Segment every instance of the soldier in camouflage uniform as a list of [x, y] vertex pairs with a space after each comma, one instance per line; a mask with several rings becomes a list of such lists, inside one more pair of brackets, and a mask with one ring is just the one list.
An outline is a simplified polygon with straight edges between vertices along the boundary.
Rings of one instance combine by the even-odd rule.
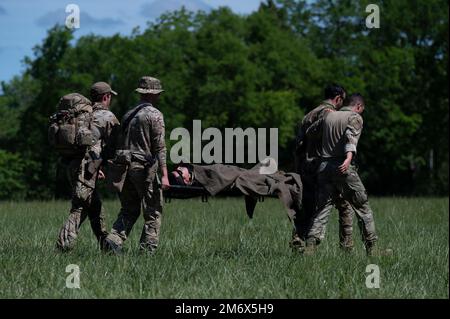
[[321, 150], [321, 161], [318, 172], [317, 195], [317, 210], [307, 236], [307, 250], [312, 252], [320, 241], [324, 231], [324, 227], [327, 223], [333, 202], [341, 194], [352, 206], [357, 216], [367, 254], [372, 256], [377, 238], [372, 210], [369, 205], [366, 191], [352, 162], [356, 153], [358, 141], [362, 132], [363, 122], [361, 115], [364, 109], [364, 102], [361, 94], [353, 94], [349, 99], [349, 105], [336, 112], [330, 112], [324, 117], [322, 128], [323, 132]]
[[[140, 214], [142, 204], [143, 209], [144, 225], [140, 239], [140, 249], [151, 253], [155, 251], [158, 245], [160, 232], [162, 213], [162, 189], [168, 189], [169, 183], [166, 162], [165, 129], [163, 114], [154, 106], [163, 90], [159, 80], [145, 75], [140, 80], [136, 91], [142, 96], [139, 104], [128, 112], [122, 119], [122, 132], [119, 144], [119, 149], [116, 154], [129, 154], [129, 163], [122, 189], [119, 195], [121, 203], [121, 210], [106, 240], [110, 249], [117, 253], [121, 251], [123, 243], [127, 238]], [[157, 172], [159, 168], [162, 173], [162, 179], [160, 183]]]
[[[310, 133], [310, 127], [315, 125], [320, 128], [317, 124], [321, 122], [325, 114], [338, 110], [342, 105], [346, 95], [344, 88], [338, 85], [334, 84], [325, 88], [325, 100], [317, 107], [307, 114], [304, 117], [296, 139], [296, 172], [301, 175], [303, 186], [303, 206], [299, 216], [296, 216], [295, 224], [296, 225], [291, 244], [292, 249], [299, 249], [301, 253], [304, 249], [307, 232], [312, 222], [312, 217], [315, 211], [316, 195], [315, 193], [317, 181], [317, 171], [320, 160], [320, 154], [322, 139], [322, 133], [320, 129], [314, 130], [314, 133]], [[339, 212], [339, 228], [340, 246], [346, 250], [352, 250], [353, 246], [352, 233], [352, 221], [353, 211], [350, 205], [341, 198], [335, 201], [335, 205]], [[325, 232], [325, 224], [323, 230], [323, 237]]]
[[62, 159], [62, 163], [63, 169], [70, 182], [72, 190], [72, 205], [69, 216], [59, 232], [56, 247], [63, 251], [70, 250], [73, 246], [79, 232], [80, 227], [84, 220], [88, 217], [93, 231], [102, 249], [107, 235], [104, 213], [99, 195], [96, 189], [96, 185], [97, 179], [105, 178], [100, 166], [112, 155], [116, 138], [115, 134], [117, 130], [119, 123], [114, 114], [109, 109], [111, 101], [112, 95], [117, 95], [106, 82], [97, 82], [91, 86], [91, 98], [94, 103], [93, 108], [93, 121], [91, 129], [95, 137], [96, 143], [88, 148], [83, 158], [78, 158]]

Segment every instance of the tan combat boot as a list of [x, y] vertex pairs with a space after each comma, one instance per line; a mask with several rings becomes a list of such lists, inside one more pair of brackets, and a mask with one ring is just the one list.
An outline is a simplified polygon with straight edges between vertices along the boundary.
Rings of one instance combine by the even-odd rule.
[[123, 246], [122, 248], [123, 242], [122, 240], [118, 235], [111, 233], [104, 239], [103, 251], [108, 253], [112, 253], [118, 255], [124, 254], [123, 253]]
[[304, 254], [307, 255], [314, 255], [317, 249], [317, 240], [314, 238], [308, 238], [306, 242], [306, 246], [304, 250]]
[[375, 242], [369, 242], [367, 243], [366, 244], [366, 252], [368, 257], [386, 256], [390, 256], [393, 255], [393, 250], [388, 248], [386, 249], [381, 249], [377, 246]]
[[347, 253], [352, 253], [354, 248], [353, 238], [351, 236], [348, 236], [341, 238], [339, 245], [340, 245], [341, 250]]
[[290, 242], [289, 241], [289, 245], [293, 252], [298, 253], [303, 253], [306, 245], [304, 240], [300, 238], [299, 234], [293, 233], [293, 236]]

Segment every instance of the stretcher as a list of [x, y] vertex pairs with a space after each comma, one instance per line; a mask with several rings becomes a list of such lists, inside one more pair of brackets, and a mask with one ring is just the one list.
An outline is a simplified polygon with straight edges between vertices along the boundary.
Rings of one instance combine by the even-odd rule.
[[[184, 199], [200, 197], [202, 202], [208, 202], [208, 198], [211, 196], [205, 188], [201, 186], [193, 186], [171, 185], [169, 189], [163, 191], [164, 199], [165, 203], [170, 203], [172, 199]], [[244, 195], [245, 202], [246, 208], [246, 212], [249, 218], [253, 218], [254, 210], [256, 206], [257, 202], [264, 202], [265, 196], [251, 197], [253, 196]], [[243, 194], [237, 190], [231, 190], [226, 192], [222, 192], [221, 195], [238, 196]], [[268, 196], [271, 197], [278, 197], [276, 196]]]

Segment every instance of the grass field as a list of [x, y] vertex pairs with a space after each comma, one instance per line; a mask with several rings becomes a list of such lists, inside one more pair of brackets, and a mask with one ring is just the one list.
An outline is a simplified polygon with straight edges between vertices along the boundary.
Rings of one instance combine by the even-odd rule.
[[[155, 256], [140, 255], [137, 248], [143, 220], [139, 219], [125, 247], [125, 254], [121, 256], [104, 255], [98, 251], [88, 222], [83, 225], [75, 250], [68, 254], [57, 253], [54, 249], [55, 236], [68, 214], [69, 202], [48, 202], [0, 203], [0, 298], [448, 298], [449, 237], [449, 198], [434, 199], [414, 198], [371, 198], [371, 205], [374, 211], [380, 246], [393, 248], [394, 256], [366, 258], [355, 221], [355, 252], [351, 255], [344, 254], [338, 248], [337, 214], [334, 212], [328, 226], [327, 237], [315, 256], [301, 256], [293, 254], [288, 247], [291, 229], [280, 202], [269, 198], [263, 203], [258, 203], [253, 221], [246, 217], [243, 198], [213, 198], [206, 204], [197, 199], [173, 201], [165, 205], [160, 246]], [[381, 277], [379, 289], [368, 289], [365, 284], [367, 264], [379, 265]], [[77, 264], [80, 268], [80, 289], [65, 288], [67, 264]], [[116, 201], [107, 201], [105, 205], [109, 229], [116, 216], [120, 204]]]

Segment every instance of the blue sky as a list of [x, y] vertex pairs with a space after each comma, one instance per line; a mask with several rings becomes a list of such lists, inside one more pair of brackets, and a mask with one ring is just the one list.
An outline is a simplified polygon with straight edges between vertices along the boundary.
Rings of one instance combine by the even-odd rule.
[[247, 15], [258, 8], [260, 0], [132, 0], [128, 1], [118, 0], [35, 0], [31, 1], [23, 0], [0, 0], [0, 81], [8, 81], [15, 75], [20, 74], [24, 68], [22, 61], [24, 57], [33, 55], [32, 48], [41, 42], [46, 35], [47, 30], [57, 22], [63, 24], [67, 15], [65, 11], [66, 5], [73, 3], [78, 5], [80, 9], [80, 28], [75, 31], [75, 38], [91, 33], [103, 35], [111, 35], [117, 33], [128, 35], [135, 26], [140, 26], [142, 30], [146, 28], [146, 22], [153, 19], [165, 10], [177, 9], [184, 5], [189, 9], [194, 10], [200, 9], [205, 10], [213, 9], [223, 6], [229, 6], [234, 12]]

